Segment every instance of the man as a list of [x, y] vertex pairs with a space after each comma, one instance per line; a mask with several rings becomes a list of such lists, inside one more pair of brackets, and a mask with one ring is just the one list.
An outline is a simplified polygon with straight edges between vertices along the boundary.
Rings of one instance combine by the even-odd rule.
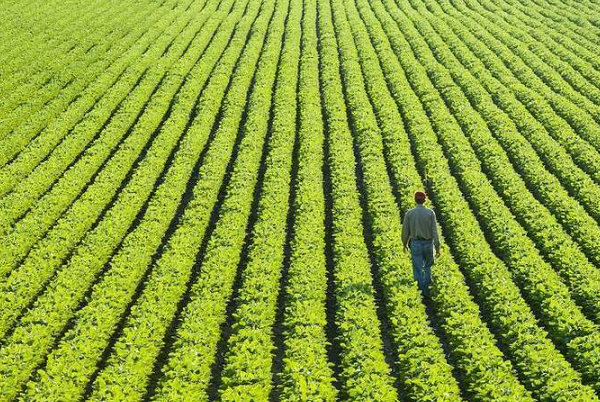
[[417, 282], [419, 288], [424, 296], [429, 296], [429, 286], [431, 282], [431, 268], [434, 263], [434, 255], [433, 250], [435, 246], [435, 257], [439, 257], [441, 252], [437, 228], [436, 217], [434, 211], [425, 207], [426, 195], [423, 191], [416, 191], [414, 197], [415, 197], [416, 207], [407, 211], [404, 217], [403, 224], [402, 240], [405, 253], [410, 245], [414, 278]]

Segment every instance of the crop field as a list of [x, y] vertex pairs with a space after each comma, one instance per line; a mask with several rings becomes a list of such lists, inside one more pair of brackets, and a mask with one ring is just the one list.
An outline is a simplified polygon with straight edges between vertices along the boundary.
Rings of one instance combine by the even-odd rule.
[[[0, 401], [439, 401], [600, 401], [600, 0], [47, 0], [0, 0]], [[427, 191], [440, 225], [443, 252], [434, 265], [431, 295], [424, 298], [414, 282], [411, 262], [402, 245], [402, 218], [418, 189]]]

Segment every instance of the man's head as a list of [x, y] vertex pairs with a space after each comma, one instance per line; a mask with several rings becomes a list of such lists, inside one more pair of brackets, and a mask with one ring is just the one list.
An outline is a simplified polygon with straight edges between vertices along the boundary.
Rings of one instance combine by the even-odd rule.
[[416, 191], [414, 195], [415, 201], [416, 203], [420, 205], [424, 204], [426, 199], [426, 195], [425, 192], [421, 191]]

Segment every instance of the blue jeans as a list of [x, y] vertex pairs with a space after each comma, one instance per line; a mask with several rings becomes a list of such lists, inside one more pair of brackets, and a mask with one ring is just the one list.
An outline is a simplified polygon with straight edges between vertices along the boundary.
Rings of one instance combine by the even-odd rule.
[[412, 239], [410, 245], [413, 268], [413, 276], [417, 283], [418, 287], [424, 295], [429, 295], [429, 286], [431, 282], [431, 268], [434, 263], [433, 242], [432, 240], [418, 240]]

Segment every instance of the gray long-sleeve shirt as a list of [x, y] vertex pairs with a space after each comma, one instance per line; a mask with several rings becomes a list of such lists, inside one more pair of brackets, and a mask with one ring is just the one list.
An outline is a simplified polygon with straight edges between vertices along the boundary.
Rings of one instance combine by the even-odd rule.
[[406, 247], [410, 239], [420, 238], [421, 239], [433, 239], [436, 251], [439, 251], [440, 245], [435, 214], [433, 210], [427, 208], [423, 205], [416, 204], [418, 205], [416, 207], [407, 211], [404, 217], [403, 222], [402, 241], [404, 246]]

